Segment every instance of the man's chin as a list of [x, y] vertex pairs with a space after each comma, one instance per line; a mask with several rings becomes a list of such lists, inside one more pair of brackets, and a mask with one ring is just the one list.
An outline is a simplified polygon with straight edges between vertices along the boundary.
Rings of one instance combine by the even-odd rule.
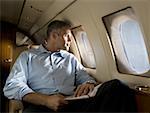
[[66, 47], [66, 51], [69, 51], [69, 47]]
[[65, 50], [68, 51], [69, 51], [70, 47], [69, 45], [67, 46], [65, 46]]
[[71, 47], [62, 47], [64, 48], [59, 48], [59, 50], [64, 50], [69, 51], [69, 48]]

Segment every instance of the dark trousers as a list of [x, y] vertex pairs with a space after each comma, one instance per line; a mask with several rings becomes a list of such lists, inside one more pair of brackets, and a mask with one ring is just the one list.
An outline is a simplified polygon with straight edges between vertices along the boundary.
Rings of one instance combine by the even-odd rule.
[[[70, 103], [59, 110], [57, 111], [60, 112], [135, 112], [137, 111], [136, 107], [136, 103], [135, 98], [134, 91], [132, 90], [127, 86], [119, 81], [120, 80], [114, 79], [116, 80], [113, 80], [103, 83], [100, 88], [99, 88], [97, 93], [96, 96], [88, 99], [74, 100], [68, 102]], [[29, 105], [24, 111], [24, 113], [37, 112], [45, 113], [48, 112], [54, 112], [54, 111], [45, 107], [41, 106]]]

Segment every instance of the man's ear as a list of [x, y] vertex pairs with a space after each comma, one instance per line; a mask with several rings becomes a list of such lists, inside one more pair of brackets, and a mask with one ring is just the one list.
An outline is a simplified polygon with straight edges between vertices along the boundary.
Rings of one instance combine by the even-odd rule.
[[52, 35], [53, 38], [55, 39], [59, 37], [59, 36], [57, 32], [53, 32]]

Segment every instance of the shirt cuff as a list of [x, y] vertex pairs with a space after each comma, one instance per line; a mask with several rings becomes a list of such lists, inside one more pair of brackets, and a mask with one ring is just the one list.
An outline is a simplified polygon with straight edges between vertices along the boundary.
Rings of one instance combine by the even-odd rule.
[[22, 100], [25, 95], [29, 93], [33, 93], [34, 91], [33, 90], [29, 88], [30, 89], [27, 89], [22, 92], [21, 93], [19, 97], [20, 100]]
[[89, 81], [85, 81], [83, 84], [89, 83], [94, 84], [96, 84], [96, 81], [94, 80], [87, 80]]

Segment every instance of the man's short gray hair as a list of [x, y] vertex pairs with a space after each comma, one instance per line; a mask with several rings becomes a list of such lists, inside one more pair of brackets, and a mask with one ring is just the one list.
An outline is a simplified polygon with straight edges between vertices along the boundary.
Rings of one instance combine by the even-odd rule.
[[47, 37], [49, 37], [51, 32], [54, 30], [56, 30], [66, 27], [71, 28], [71, 25], [68, 23], [64, 21], [56, 20], [52, 21], [48, 26], [47, 31]]

